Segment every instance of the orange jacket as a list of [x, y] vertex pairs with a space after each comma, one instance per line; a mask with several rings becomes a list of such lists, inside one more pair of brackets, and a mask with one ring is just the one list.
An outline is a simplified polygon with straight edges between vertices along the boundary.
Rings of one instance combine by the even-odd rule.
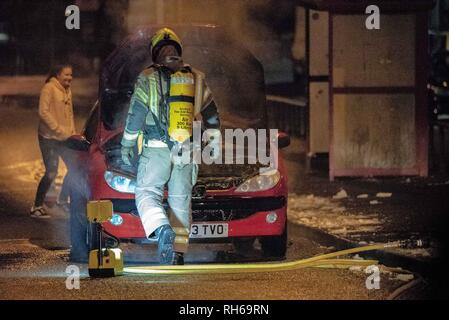
[[45, 84], [40, 93], [39, 108], [39, 115], [40, 119], [38, 133], [43, 137], [49, 139], [54, 139], [62, 141], [75, 134], [75, 130], [72, 100], [72, 96], [70, 88], [66, 90], [59, 82], [56, 78], [51, 78], [49, 82]]

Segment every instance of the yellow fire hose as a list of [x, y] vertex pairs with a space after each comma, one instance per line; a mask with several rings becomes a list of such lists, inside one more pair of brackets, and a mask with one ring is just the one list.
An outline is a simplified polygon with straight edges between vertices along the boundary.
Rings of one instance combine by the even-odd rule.
[[[91, 250], [89, 254], [89, 275], [95, 277], [106, 277], [119, 275], [123, 273], [134, 274], [179, 274], [242, 273], [268, 272], [294, 270], [307, 267], [326, 267], [328, 268], [375, 265], [379, 262], [374, 260], [334, 259], [349, 254], [395, 247], [423, 247], [423, 240], [410, 240], [397, 241], [384, 244], [377, 244], [343, 250], [335, 252], [295, 261], [276, 263], [205, 264], [199, 265], [163, 266], [136, 266], [124, 268], [122, 251], [118, 248], [102, 248], [100, 241], [99, 245], [99, 249]], [[113, 206], [111, 200], [99, 200], [97, 201], [89, 201], [87, 205], [88, 220], [93, 223], [100, 226], [98, 231], [102, 233], [101, 223], [111, 219], [113, 211]], [[189, 230], [185, 230], [185, 236], [189, 234]]]
[[148, 274], [152, 275], [161, 274], [205, 274], [218, 273], [222, 274], [235, 273], [244, 273], [267, 272], [294, 270], [307, 267], [313, 267], [334, 268], [339, 267], [362, 266], [376, 265], [379, 262], [375, 260], [335, 259], [334, 258], [350, 254], [376, 250], [392, 247], [397, 247], [401, 246], [400, 242], [395, 242], [391, 243], [371, 245], [343, 250], [300, 260], [288, 262], [274, 263], [260, 263], [238, 264], [198, 264], [174, 266], [144, 266], [126, 267], [123, 271], [128, 274]]

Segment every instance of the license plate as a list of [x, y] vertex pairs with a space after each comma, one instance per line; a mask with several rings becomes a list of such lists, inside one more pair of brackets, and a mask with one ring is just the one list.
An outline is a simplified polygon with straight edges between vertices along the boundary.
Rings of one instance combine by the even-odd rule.
[[191, 228], [191, 232], [189, 236], [191, 238], [217, 238], [228, 237], [228, 224], [224, 223], [206, 223], [202, 224], [192, 224]]

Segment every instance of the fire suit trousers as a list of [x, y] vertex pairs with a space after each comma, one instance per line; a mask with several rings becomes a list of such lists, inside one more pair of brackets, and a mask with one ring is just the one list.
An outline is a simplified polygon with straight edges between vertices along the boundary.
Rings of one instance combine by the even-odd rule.
[[[136, 189], [135, 191], [136, 204], [147, 238], [159, 227], [165, 224], [171, 224], [176, 234], [174, 250], [178, 252], [186, 252], [188, 245], [188, 240], [190, 232], [191, 218], [191, 198], [193, 186], [196, 182], [198, 171], [198, 164], [191, 162], [187, 164], [177, 163], [176, 164], [172, 161], [170, 149], [166, 147], [157, 148], [153, 147], [144, 147], [139, 160]], [[167, 184], [168, 194], [167, 200], [169, 208], [168, 215], [163, 206], [164, 189]]]

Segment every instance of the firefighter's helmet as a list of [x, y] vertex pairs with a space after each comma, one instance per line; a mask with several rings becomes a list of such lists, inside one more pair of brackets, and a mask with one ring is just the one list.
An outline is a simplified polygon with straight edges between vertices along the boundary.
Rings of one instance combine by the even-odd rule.
[[151, 44], [150, 49], [153, 62], [155, 61], [160, 50], [164, 46], [169, 45], [173, 45], [177, 51], [180, 57], [182, 54], [182, 46], [181, 42], [179, 38], [174, 31], [168, 28], [163, 28], [155, 32], [151, 40]]

